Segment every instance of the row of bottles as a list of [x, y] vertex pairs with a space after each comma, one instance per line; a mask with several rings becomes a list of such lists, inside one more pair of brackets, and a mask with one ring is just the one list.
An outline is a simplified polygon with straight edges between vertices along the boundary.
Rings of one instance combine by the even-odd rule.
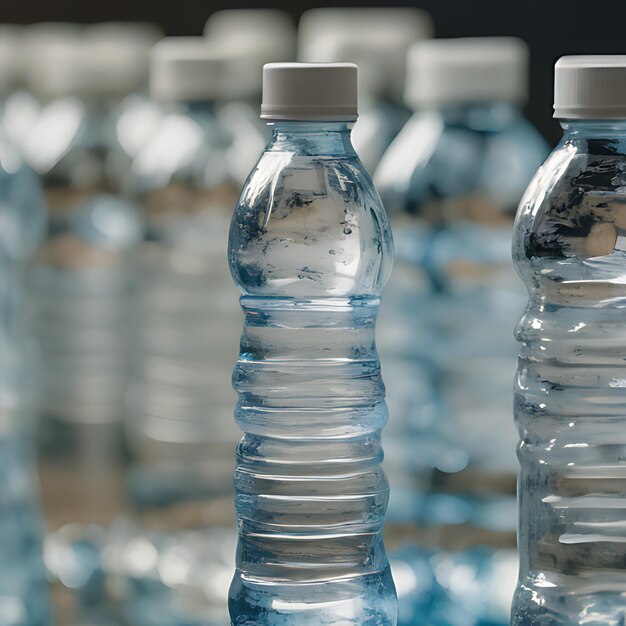
[[[396, 262], [380, 317], [380, 353], [389, 393], [388, 465], [393, 485], [388, 537], [396, 546], [408, 538], [423, 549], [399, 553], [395, 567], [411, 576], [432, 566], [441, 588], [448, 572], [475, 567], [481, 581], [510, 576], [515, 432], [508, 417], [514, 348], [510, 332], [526, 301], [509, 259], [515, 206], [548, 149], [520, 112], [527, 92], [527, 48], [513, 38], [433, 40], [426, 14], [409, 9], [392, 13], [318, 10], [302, 18], [298, 56], [334, 64], [273, 64], [266, 67], [262, 116], [274, 125], [270, 143], [256, 166], [266, 134], [254, 118], [261, 64], [294, 55], [295, 37], [280, 13], [251, 12], [249, 24], [229, 31], [237, 12], [221, 12], [209, 21], [204, 38], [169, 38], [155, 45], [159, 32], [144, 25], [34, 30], [24, 43], [24, 85], [5, 75], [1, 120], [17, 149], [3, 148], [7, 215], [5, 315], [7, 416], [6, 442], [7, 512], [19, 512], [19, 523], [8, 523], [30, 566], [0, 610], [6, 623], [46, 623], [49, 618], [41, 565], [41, 530], [34, 489], [32, 449], [38, 368], [19, 288], [43, 227], [43, 204], [17, 153], [42, 175], [49, 211], [47, 235], [27, 276], [44, 364], [43, 452], [53, 461], [43, 479], [65, 490], [64, 506], [51, 509], [53, 527], [71, 521], [109, 522], [114, 514], [132, 508], [139, 526], [122, 534], [121, 554], [128, 555], [131, 577], [186, 554], [184, 589], [199, 590], [209, 551], [194, 561], [207, 528], [229, 520], [220, 497], [229, 493], [237, 431], [230, 415], [236, 400], [229, 383], [241, 323], [245, 329], [233, 378], [239, 397], [235, 414], [244, 436], [237, 450], [236, 480], [239, 545], [230, 602], [233, 623], [359, 623], [396, 624], [395, 592], [381, 536], [389, 489], [382, 468], [381, 428], [388, 418], [374, 337], [380, 290], [391, 272], [391, 236], [373, 178], [395, 230]], [[620, 623], [620, 533], [619, 355], [605, 361], [619, 333], [620, 286], [621, 92], [605, 86], [622, 75], [623, 59], [604, 72], [606, 61], [573, 59], [557, 65], [557, 116], [608, 122], [566, 122], [566, 138], [532, 184], [521, 206], [515, 255], [532, 300], [516, 331], [524, 344], [516, 386], [516, 416], [521, 439], [521, 578], [514, 607], [515, 624], [572, 623]], [[164, 592], [137, 582], [127, 621], [153, 623]], [[180, 595], [201, 622], [221, 612], [205, 588], [198, 603]], [[349, 130], [356, 117], [356, 66], [339, 62], [347, 58], [365, 67], [359, 93], [364, 109], [350, 145]], [[66, 545], [59, 534], [50, 539], [58, 570], [67, 574]], [[228, 258], [242, 297], [243, 318], [225, 259], [231, 211], [235, 204]], [[37, 602], [21, 600], [26, 589], [37, 589]], [[398, 587], [399, 597], [413, 595], [414, 587]], [[238, 204], [235, 195], [251, 170]], [[76, 517], [77, 495], [85, 509]], [[216, 544], [230, 540], [212, 532]]]

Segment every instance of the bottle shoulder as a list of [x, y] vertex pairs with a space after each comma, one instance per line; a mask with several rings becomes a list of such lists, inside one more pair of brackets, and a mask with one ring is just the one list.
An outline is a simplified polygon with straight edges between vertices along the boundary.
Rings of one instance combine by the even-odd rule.
[[386, 152], [375, 174], [375, 180], [387, 209], [392, 213], [401, 212], [421, 213], [424, 205], [452, 199], [474, 197], [489, 202], [501, 210], [513, 210], [533, 174], [548, 153], [547, 145], [536, 129], [521, 116], [516, 116], [505, 124], [490, 127], [486, 120], [484, 124], [452, 123], [435, 110], [415, 114], [405, 126]]
[[231, 222], [229, 249], [229, 259], [235, 280], [244, 292], [253, 295], [269, 295], [283, 297], [339, 297], [378, 294], [390, 274], [393, 252], [392, 238], [386, 215], [371, 179], [356, 155], [312, 155], [290, 151], [270, 150], [265, 152], [245, 184]]
[[159, 121], [150, 140], [146, 142], [133, 160], [132, 169], [137, 193], [141, 194], [165, 187], [173, 183], [200, 190], [215, 187], [227, 180], [227, 173], [223, 157], [224, 148], [227, 143], [226, 132], [216, 121], [214, 117], [200, 117], [180, 112], [164, 114]]
[[[620, 284], [626, 282], [624, 270], [626, 263], [626, 155], [620, 146], [612, 142], [573, 138], [561, 142], [537, 172], [520, 204], [516, 219], [513, 253], [515, 263], [526, 282], [543, 294], [547, 289], [554, 297], [563, 298], [565, 291], [572, 294], [578, 290], [580, 302], [587, 302], [588, 297], [601, 299], [623, 295]], [[595, 282], [596, 288], [588, 288]]]

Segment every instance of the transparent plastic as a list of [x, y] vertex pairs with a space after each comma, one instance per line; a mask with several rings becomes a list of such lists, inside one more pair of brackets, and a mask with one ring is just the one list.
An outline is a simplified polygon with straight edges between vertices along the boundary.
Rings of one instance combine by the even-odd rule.
[[233, 450], [240, 435], [231, 417], [235, 396], [230, 382], [242, 320], [237, 291], [231, 280], [227, 259], [228, 228], [237, 193], [226, 172], [223, 156], [228, 137], [215, 117], [212, 103], [178, 104], [165, 108], [156, 132], [132, 163], [136, 189], [146, 220], [146, 236], [141, 248], [132, 401], [127, 427], [134, 468], [131, 475], [131, 490], [136, 502], [165, 504], [188, 498], [210, 497], [232, 492]]
[[512, 612], [513, 626], [554, 625], [618, 626], [626, 619], [624, 552], [626, 484], [624, 409], [626, 372], [624, 358], [626, 289], [626, 125], [625, 121], [565, 121], [562, 141], [537, 173], [521, 203], [516, 221], [513, 254], [516, 269], [528, 288], [529, 304], [515, 331], [521, 345], [515, 389], [515, 418], [520, 437], [519, 526], [520, 575]]
[[45, 212], [39, 182], [34, 174], [21, 160], [15, 151], [0, 136], [0, 349], [2, 356], [0, 363], [0, 500], [0, 623], [7, 626], [49, 626], [52, 619], [48, 595], [47, 582], [42, 556], [43, 523], [39, 507], [34, 440], [40, 388], [38, 352], [30, 335], [29, 318], [23, 292], [26, 265], [34, 253], [44, 228]]
[[514, 210], [535, 170], [548, 153], [544, 141], [516, 107], [505, 102], [452, 106], [415, 113], [386, 152], [374, 178], [391, 218], [397, 245], [396, 267], [389, 286], [389, 298], [382, 310], [380, 348], [383, 365], [391, 370], [389, 392], [394, 458], [404, 463], [408, 472], [426, 475], [434, 470], [443, 479], [469, 468], [482, 474], [481, 488], [490, 474], [499, 483], [503, 474], [510, 476], [511, 492], [516, 468], [514, 454], [515, 430], [501, 418], [510, 410], [510, 384], [515, 346], [509, 329], [523, 309], [524, 293], [517, 282], [509, 254]]
[[45, 364], [46, 409], [48, 417], [63, 424], [119, 424], [123, 413], [123, 399], [129, 375], [128, 353], [129, 304], [134, 282], [133, 270], [134, 254], [142, 234], [142, 224], [136, 209], [120, 197], [121, 182], [115, 174], [122, 169], [117, 160], [122, 159], [129, 163], [117, 141], [110, 106], [66, 96], [43, 103], [21, 149], [25, 157], [42, 176], [50, 218], [48, 233], [39, 251], [32, 276], [32, 286], [37, 305], [37, 336], [42, 348]]
[[232, 378], [239, 397], [235, 415], [244, 435], [238, 447], [235, 484], [239, 535], [236, 572], [230, 591], [230, 612], [233, 625], [396, 625], [396, 598], [382, 537], [389, 488], [382, 469], [381, 429], [388, 418], [374, 335], [380, 291], [389, 276], [392, 262], [392, 239], [384, 210], [369, 177], [351, 145], [348, 126], [341, 123], [276, 123], [272, 140], [244, 188], [231, 224], [229, 254], [232, 275], [242, 292], [241, 303], [245, 316], [240, 357]]

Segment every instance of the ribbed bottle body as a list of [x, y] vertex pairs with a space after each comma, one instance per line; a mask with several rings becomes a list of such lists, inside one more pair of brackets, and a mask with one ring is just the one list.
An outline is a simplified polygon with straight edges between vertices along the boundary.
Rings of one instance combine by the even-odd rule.
[[164, 112], [153, 137], [140, 151], [134, 163], [135, 184], [146, 223], [146, 234], [140, 248], [140, 269], [135, 310], [136, 324], [132, 393], [132, 411], [125, 426], [133, 459], [131, 489], [134, 500], [145, 504], [174, 505], [182, 500], [201, 500], [232, 493], [233, 451], [240, 434], [231, 417], [235, 396], [230, 383], [242, 321], [237, 290], [232, 281], [226, 255], [231, 209], [237, 197], [224, 164], [225, 129], [216, 121], [211, 102], [163, 105]]
[[311, 625], [324, 624], [395, 625], [396, 599], [382, 536], [389, 486], [382, 470], [381, 431], [388, 417], [375, 342], [375, 326], [380, 289], [388, 277], [391, 240], [384, 212], [368, 177], [350, 145], [346, 124], [285, 125], [277, 127], [273, 141], [243, 190], [230, 230], [230, 266], [243, 294], [241, 302], [245, 317], [239, 360], [232, 379], [239, 398], [234, 416], [244, 435], [238, 447], [235, 484], [239, 537], [236, 574], [229, 593], [232, 624]]
[[[486, 517], [502, 531], [507, 524], [511, 548], [514, 541], [515, 429], [506, 415], [510, 413], [510, 390], [516, 347], [510, 330], [525, 307], [525, 289], [516, 277], [510, 254], [514, 211], [536, 169], [547, 155], [546, 143], [512, 102], [484, 101], [431, 106], [415, 113], [387, 150], [374, 177], [393, 224], [397, 259], [381, 311], [379, 347], [384, 370], [394, 372], [387, 385], [390, 410], [389, 445], [397, 452], [390, 461], [395, 472], [391, 477], [417, 493], [442, 494], [473, 501], [477, 511], [485, 509], [485, 497], [501, 498], [511, 512], [493, 523], [493, 515], [451, 515], [434, 507], [409, 505], [392, 498], [391, 517], [408, 515], [428, 525], [436, 514], [455, 538], [438, 543], [458, 545], [453, 525], [463, 522], [484, 527]], [[483, 532], [480, 542], [502, 544], [494, 533]], [[466, 543], [476, 542], [468, 532]]]
[[513, 606], [512, 625], [568, 624], [620, 624], [626, 617], [624, 559], [626, 473], [624, 423], [626, 369], [624, 365], [625, 332], [624, 327], [626, 248], [623, 244], [625, 163], [623, 125], [582, 123], [566, 124], [565, 138], [536, 176], [519, 208], [514, 245], [514, 260], [529, 290], [529, 304], [517, 327], [516, 336], [521, 345], [515, 388], [515, 419], [520, 436], [519, 521], [520, 576]]

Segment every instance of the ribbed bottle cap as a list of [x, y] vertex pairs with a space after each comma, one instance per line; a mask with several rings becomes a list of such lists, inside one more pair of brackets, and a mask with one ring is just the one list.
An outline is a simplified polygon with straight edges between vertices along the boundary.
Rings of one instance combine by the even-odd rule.
[[408, 105], [417, 108], [427, 105], [457, 104], [483, 102], [515, 102], [522, 103], [527, 99], [528, 85], [528, 47], [521, 39], [510, 37], [495, 37], [491, 38], [465, 38], [432, 40], [416, 44], [409, 50], [405, 98]]
[[363, 94], [372, 89], [371, 96], [385, 95], [401, 100], [405, 82], [407, 48], [416, 42], [431, 38], [433, 31], [432, 20], [424, 10], [408, 8], [322, 8], [310, 10], [304, 13], [299, 24], [299, 42], [298, 59], [305, 62], [353, 62], [359, 66], [359, 79]]
[[354, 121], [357, 117], [357, 66], [350, 63], [273, 63], [265, 65], [263, 72], [263, 98], [260, 118], [274, 120], [317, 121]]
[[153, 97], [161, 101], [192, 101], [213, 100], [220, 97], [222, 76], [224, 71], [224, 58], [204, 37], [168, 37], [156, 44], [152, 50], [150, 80], [150, 90]]
[[554, 117], [574, 119], [597, 119], [626, 118], [626, 55], [594, 55], [592, 56], [566, 56], [558, 60], [555, 67]]
[[224, 97], [232, 99], [249, 98], [257, 98], [261, 94], [263, 66], [267, 63], [295, 60], [295, 49], [296, 35], [294, 23], [288, 14], [280, 10], [268, 9], [235, 9], [219, 11], [213, 14], [206, 23], [204, 33], [210, 42], [223, 54], [227, 69], [224, 73], [223, 81]]

